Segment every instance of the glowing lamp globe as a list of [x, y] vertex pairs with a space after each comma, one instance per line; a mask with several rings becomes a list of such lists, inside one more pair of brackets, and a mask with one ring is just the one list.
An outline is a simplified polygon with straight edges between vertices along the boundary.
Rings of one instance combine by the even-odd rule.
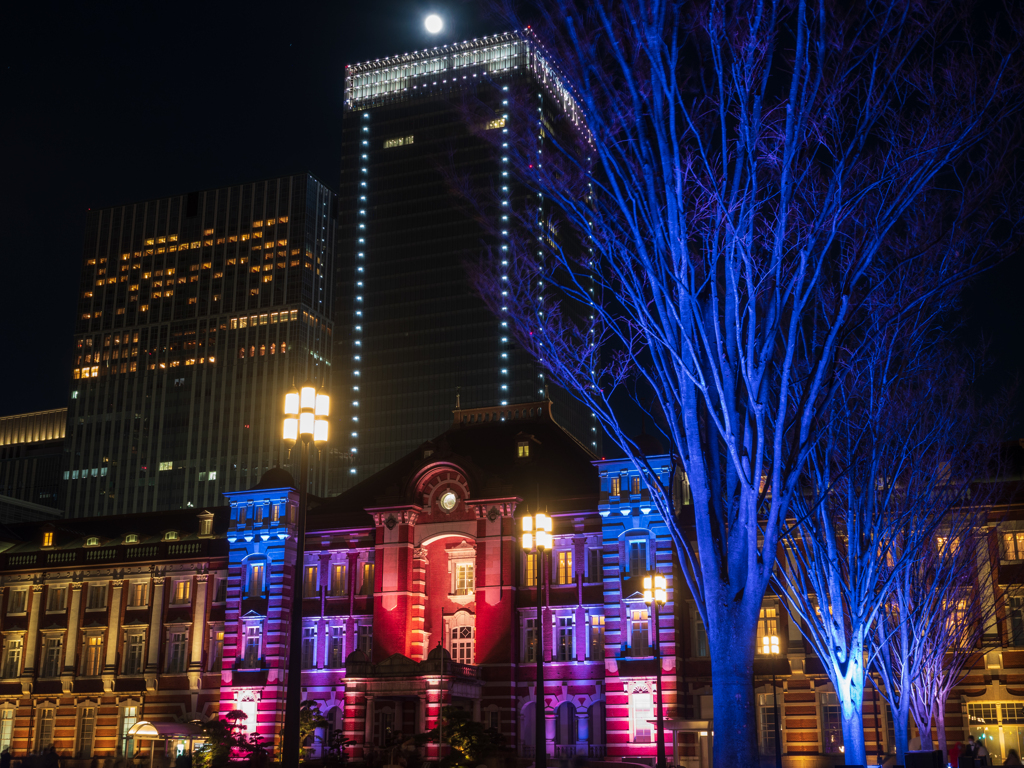
[[429, 14], [424, 21], [424, 25], [428, 33], [433, 34], [438, 34], [443, 28], [443, 20], [436, 14]]

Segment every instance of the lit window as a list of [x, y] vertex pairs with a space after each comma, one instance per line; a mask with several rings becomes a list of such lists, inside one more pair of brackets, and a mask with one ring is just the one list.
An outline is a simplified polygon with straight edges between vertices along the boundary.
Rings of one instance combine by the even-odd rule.
[[536, 553], [525, 553], [525, 586], [532, 587], [537, 585], [537, 557]]
[[470, 563], [458, 563], [456, 568], [455, 595], [471, 595], [474, 591], [474, 564]]
[[568, 550], [557, 552], [557, 583], [561, 585], [572, 584], [574, 579], [572, 564], [572, 552]]
[[648, 611], [645, 609], [636, 609], [629, 611], [630, 629], [630, 648], [632, 656], [637, 656], [644, 657], [649, 655]]
[[175, 582], [172, 603], [177, 605], [188, 604], [191, 600], [191, 579], [187, 580], [180, 580]]
[[96, 676], [100, 674], [102, 669], [102, 661], [103, 639], [101, 635], [93, 635], [86, 637], [83, 657], [82, 674], [88, 676]]
[[54, 533], [51, 531], [47, 531], [43, 533], [43, 539], [42, 546], [47, 547], [53, 545], [54, 537]]
[[1005, 531], [1002, 533], [1003, 549], [1003, 559], [1010, 561], [1017, 561], [1024, 560], [1024, 531]]
[[124, 541], [127, 544], [131, 544], [138, 543], [139, 539], [137, 534], [131, 533], [126, 535]]
[[343, 564], [332, 564], [330, 572], [330, 587], [329, 596], [334, 597], [340, 597], [346, 594], [347, 588], [345, 576], [347, 567]]
[[167, 531], [162, 538], [166, 541], [173, 541], [179, 538], [177, 531]]
[[530, 450], [529, 441], [520, 441], [518, 444], [518, 458], [524, 458], [529, 457]]
[[639, 495], [641, 491], [641, 484], [639, 476], [634, 476], [631, 480], [631, 495]]
[[637, 743], [650, 743], [652, 739], [652, 730], [651, 721], [653, 717], [652, 694], [638, 692], [632, 694], [630, 702], [632, 711], [633, 741]]
[[599, 660], [604, 658], [605, 632], [605, 617], [602, 615], [592, 615], [590, 618], [590, 658]]
[[249, 579], [247, 596], [250, 598], [257, 598], [262, 597], [263, 593], [264, 571], [264, 564], [258, 563], [249, 566]]
[[486, 125], [484, 129], [489, 130], [496, 129], [505, 127], [506, 123], [505, 118], [500, 118], [489, 121]]
[[146, 605], [147, 593], [147, 583], [142, 581], [137, 581], [130, 583], [128, 594], [128, 606], [134, 608], [144, 607]]
[[621, 491], [621, 481], [619, 477], [612, 477], [610, 484], [610, 496], [619, 496]]
[[168, 471], [173, 469], [173, 461], [165, 461], [159, 463], [158, 467], [158, 471]]
[[303, 588], [303, 597], [308, 598], [317, 597], [319, 592], [318, 577], [318, 570], [317, 566], [307, 566], [305, 570]]

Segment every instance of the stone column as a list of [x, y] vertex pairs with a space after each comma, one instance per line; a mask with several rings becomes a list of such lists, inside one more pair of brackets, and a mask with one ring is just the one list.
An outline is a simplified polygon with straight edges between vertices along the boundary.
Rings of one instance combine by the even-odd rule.
[[65, 656], [62, 674], [66, 676], [74, 676], [76, 671], [76, 651], [79, 640], [79, 631], [83, 582], [76, 582], [71, 585], [71, 604], [68, 623], [68, 631], [66, 641]]
[[582, 744], [589, 744], [589, 718], [587, 709], [576, 709], [577, 729], [577, 743]]
[[202, 671], [202, 659], [205, 636], [208, 595], [209, 574], [199, 574], [195, 576], [197, 584], [192, 626], [193, 630], [191, 641], [191, 648], [189, 670]]
[[556, 711], [546, 707], [544, 712], [545, 718], [545, 733], [546, 755], [554, 755], [554, 748], [556, 732]]
[[124, 580], [114, 580], [109, 612], [108, 627], [106, 646], [105, 662], [103, 672], [104, 676], [116, 674], [117, 651], [119, 647], [121, 620], [121, 596]]
[[367, 750], [371, 748], [372, 740], [373, 713], [374, 696], [367, 693], [364, 697], [365, 716], [364, 727], [364, 749]]
[[31, 590], [31, 598], [28, 631], [25, 637], [24, 650], [24, 661], [22, 677], [33, 677], [35, 670], [36, 649], [40, 640], [38, 629], [39, 625], [40, 615], [43, 609], [42, 597], [44, 585], [32, 585]]
[[151, 616], [149, 632], [149, 646], [146, 673], [154, 675], [159, 672], [159, 653], [162, 640], [162, 629], [163, 597], [165, 586], [165, 578], [162, 572], [154, 572], [153, 581], [154, 586], [151, 598]]
[[426, 731], [428, 699], [426, 694], [418, 694], [418, 700], [417, 723], [417, 733], [425, 733]]

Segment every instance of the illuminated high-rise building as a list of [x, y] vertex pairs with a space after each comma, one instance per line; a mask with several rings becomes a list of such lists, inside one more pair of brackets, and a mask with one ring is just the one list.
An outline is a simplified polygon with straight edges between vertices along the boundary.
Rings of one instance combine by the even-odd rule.
[[[251, 486], [270, 466], [289, 464], [281, 436], [282, 396], [295, 382], [330, 386], [332, 285], [336, 195], [310, 175], [302, 174], [92, 211], [87, 220], [66, 434], [65, 511], [70, 518], [218, 505], [224, 491]], [[316, 464], [311, 489], [321, 495], [326, 487], [327, 459]]]
[[[346, 408], [343, 449], [353, 452], [345, 486], [373, 474], [445, 428], [458, 397], [463, 408], [502, 407], [535, 401], [549, 391], [541, 366], [515, 344], [504, 323], [487, 308], [472, 287], [465, 268], [488, 254], [500, 259], [504, 239], [518, 235], [558, 237], [548, 228], [541, 232], [545, 204], [516, 179], [502, 150], [512, 140], [508, 88], [521, 83], [536, 89], [537, 107], [536, 130], [513, 132], [531, 144], [521, 150], [540, 153], [552, 134], [575, 128], [576, 108], [529, 34], [515, 32], [349, 66], [346, 71], [336, 293], [336, 395]], [[599, 452], [600, 434], [592, 413], [551, 387], [555, 418], [590, 451]], [[456, 188], [463, 181], [468, 188], [495, 191], [493, 221], [485, 222]], [[516, 218], [530, 206], [536, 209], [537, 232], [522, 233]], [[466, 101], [479, 117], [467, 117]]]

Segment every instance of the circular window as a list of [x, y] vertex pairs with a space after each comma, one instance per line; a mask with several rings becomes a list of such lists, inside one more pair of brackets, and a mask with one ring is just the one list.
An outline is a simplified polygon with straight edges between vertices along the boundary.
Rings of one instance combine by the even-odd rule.
[[447, 511], [451, 511], [455, 507], [459, 500], [457, 494], [449, 490], [443, 493], [439, 499], [439, 503], [442, 508]]

